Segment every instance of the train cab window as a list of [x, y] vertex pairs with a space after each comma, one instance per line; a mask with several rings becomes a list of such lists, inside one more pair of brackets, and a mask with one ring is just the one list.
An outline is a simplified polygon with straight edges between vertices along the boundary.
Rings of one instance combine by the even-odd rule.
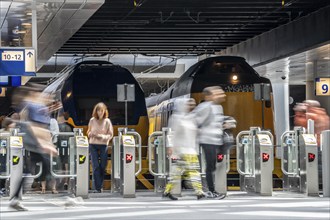
[[[90, 117], [91, 119], [93, 109], [95, 105], [99, 102], [103, 102], [107, 105], [109, 113], [109, 117], [111, 120], [113, 125], [121, 125], [125, 124], [125, 107], [124, 103], [118, 102], [117, 102], [116, 98], [108, 98], [104, 99], [100, 98], [78, 97], [76, 100], [76, 109], [78, 110], [77, 114], [79, 122], [88, 124]], [[128, 103], [128, 124], [132, 124], [133, 123], [129, 120], [132, 120], [134, 111], [132, 103]]]
[[[197, 76], [204, 78], [204, 77], [222, 79], [224, 83], [225, 82], [236, 84], [236, 83], [245, 82], [255, 81], [258, 77], [258, 76], [255, 72], [247, 63], [243, 62], [221, 62], [214, 60], [209, 62], [211, 63], [206, 63], [198, 72]], [[235, 82], [233, 82], [233, 78], [235, 75]]]

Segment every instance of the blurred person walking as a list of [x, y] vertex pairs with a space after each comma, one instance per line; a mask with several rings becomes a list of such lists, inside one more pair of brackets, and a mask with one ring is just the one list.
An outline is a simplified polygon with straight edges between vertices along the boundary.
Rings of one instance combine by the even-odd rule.
[[[51, 135], [49, 129], [50, 116], [49, 116], [48, 105], [51, 101], [49, 94], [41, 94], [42, 88], [34, 85], [33, 87], [21, 87], [14, 93], [13, 100], [14, 107], [21, 110], [21, 118], [25, 120], [25, 122], [17, 122], [17, 126], [20, 127], [21, 131], [25, 133], [23, 140], [25, 150], [30, 151], [31, 153], [31, 159], [35, 162], [42, 162], [43, 168], [41, 178], [45, 182], [47, 174], [50, 174], [50, 166], [49, 155], [57, 156], [57, 152], [51, 140]], [[15, 187], [13, 189], [13, 196], [10, 200], [9, 206], [14, 209], [20, 211], [24, 211], [28, 210], [19, 202], [19, 196], [24, 179], [22, 176], [21, 181], [17, 182]]]
[[322, 185], [322, 168], [323, 170], [322, 163], [322, 158], [321, 139], [321, 135], [322, 131], [330, 129], [330, 120], [329, 116], [324, 108], [322, 108], [319, 102], [315, 100], [305, 100], [304, 103], [307, 107], [306, 112], [306, 122], [310, 119], [314, 121], [314, 133], [316, 137], [317, 141], [318, 149], [318, 168], [319, 180], [319, 184]]
[[317, 138], [318, 146], [320, 146], [320, 138], [322, 131], [330, 129], [330, 120], [329, 116], [324, 108], [322, 108], [319, 102], [315, 100], [305, 100], [304, 102], [306, 105], [307, 106], [306, 111], [306, 120], [311, 119], [314, 121], [314, 132]]
[[206, 179], [209, 191], [207, 193], [208, 197], [222, 199], [226, 197], [215, 191], [214, 184], [214, 179], [213, 174], [216, 168], [216, 161], [217, 151], [222, 147], [223, 143], [223, 130], [224, 114], [222, 106], [220, 104], [225, 101], [226, 96], [222, 88], [218, 86], [213, 86], [211, 87], [206, 87], [203, 91], [204, 99], [205, 101], [201, 103], [196, 107], [194, 111], [195, 115], [194, 119], [199, 127], [199, 142], [204, 152], [206, 163]]
[[113, 127], [111, 122], [108, 117], [109, 115], [107, 107], [104, 103], [100, 102], [101, 103], [96, 104], [93, 110], [92, 117], [89, 122], [88, 126], [87, 135], [89, 139], [91, 160], [92, 162], [93, 173], [94, 185], [96, 192], [101, 193], [102, 191], [104, 179], [105, 171], [107, 163], [108, 151], [107, 153], [108, 148], [107, 147], [109, 143], [113, 136]]
[[201, 178], [199, 170], [200, 169], [198, 157], [197, 142], [197, 126], [192, 119], [194, 116], [190, 112], [195, 108], [196, 104], [194, 99], [190, 98], [191, 99], [180, 99], [176, 101], [174, 113], [172, 115], [169, 120], [169, 126], [171, 129], [169, 145], [167, 149], [167, 153], [170, 158], [173, 154], [177, 158], [176, 162], [172, 164], [172, 171], [170, 174], [170, 178], [169, 182], [166, 187], [162, 197], [168, 198], [172, 200], [178, 200], [171, 192], [172, 189], [181, 182], [182, 173], [185, 173], [187, 179], [191, 182], [196, 194], [198, 200], [205, 197], [205, 196], [202, 190]]

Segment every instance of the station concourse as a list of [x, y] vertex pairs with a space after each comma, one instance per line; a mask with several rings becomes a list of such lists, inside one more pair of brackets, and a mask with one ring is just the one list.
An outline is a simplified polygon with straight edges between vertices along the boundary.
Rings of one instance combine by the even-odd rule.
[[[0, 219], [232, 219], [330, 219], [330, 0], [227, 0], [164, 0], [0, 0]], [[90, 119], [94, 116], [99, 124], [104, 116], [109, 117], [112, 127], [103, 128], [93, 135], [94, 143], [102, 143], [105, 133], [104, 129], [108, 130], [104, 156], [107, 160], [101, 189], [95, 187], [94, 172], [99, 169], [91, 162], [90, 145]], [[215, 154], [209, 157], [200, 143], [202, 126], [197, 125], [197, 109], [210, 101], [212, 105], [208, 126], [220, 126], [213, 137], [220, 137]], [[196, 140], [180, 140], [195, 145], [198, 161], [192, 162], [182, 158], [192, 152], [176, 155], [177, 133], [196, 131]], [[186, 99], [195, 100], [197, 108], [180, 115], [180, 130], [176, 131], [171, 119], [182, 107], [177, 104]], [[185, 162], [185, 167], [194, 166], [189, 172], [183, 172], [168, 196], [164, 196], [165, 187], [175, 171]], [[217, 100], [207, 99], [206, 87], [220, 88], [225, 96], [219, 111]], [[197, 169], [202, 187], [202, 196], [196, 196], [190, 174], [192, 169]], [[207, 188], [210, 160], [216, 162], [213, 173], [214, 190]], [[101, 102], [106, 108], [101, 118], [93, 107]], [[183, 119], [189, 120], [189, 128], [184, 124]], [[219, 121], [212, 120], [220, 113]]]

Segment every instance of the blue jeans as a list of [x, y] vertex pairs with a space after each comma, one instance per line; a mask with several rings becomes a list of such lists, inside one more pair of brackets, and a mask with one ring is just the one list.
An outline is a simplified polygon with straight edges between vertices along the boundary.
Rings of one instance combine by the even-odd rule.
[[101, 190], [103, 186], [104, 177], [105, 173], [105, 169], [107, 164], [107, 156], [108, 158], [107, 151], [107, 146], [105, 145], [90, 144], [90, 152], [92, 164], [93, 172], [94, 186], [96, 190]]

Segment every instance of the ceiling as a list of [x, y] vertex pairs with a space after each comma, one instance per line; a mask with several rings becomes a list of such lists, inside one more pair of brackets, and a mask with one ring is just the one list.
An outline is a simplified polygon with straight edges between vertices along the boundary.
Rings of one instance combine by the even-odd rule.
[[286, 81], [291, 85], [305, 85], [307, 81], [314, 81], [314, 77], [330, 77], [330, 43], [317, 47], [304, 52], [300, 53], [262, 65], [254, 68], [258, 73], [263, 76], [271, 79], [273, 83], [282, 83]]
[[100, 8], [58, 51], [57, 55], [71, 54], [90, 55], [123, 54], [166, 55], [183, 55], [188, 54], [192, 55], [211, 54], [241, 42], [299, 18], [330, 4], [330, 0], [211, 0], [168, 0], [164, 1], [156, 0], [107, 0]]

